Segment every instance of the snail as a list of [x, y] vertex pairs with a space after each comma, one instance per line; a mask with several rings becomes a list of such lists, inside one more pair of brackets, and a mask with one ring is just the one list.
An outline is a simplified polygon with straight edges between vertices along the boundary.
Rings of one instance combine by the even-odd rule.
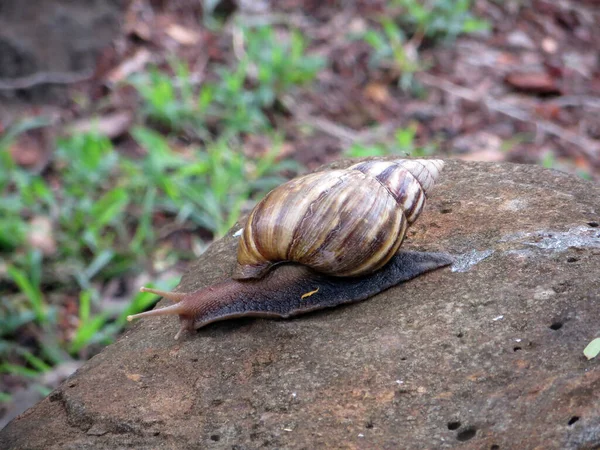
[[127, 320], [160, 315], [178, 315], [182, 326], [175, 337], [179, 338], [184, 330], [194, 330], [216, 321], [246, 316], [286, 318], [315, 310], [363, 300], [399, 283], [452, 263], [450, 255], [443, 253], [415, 252], [398, 252], [408, 227], [417, 219], [424, 207], [425, 195], [430, 191], [444, 164], [442, 160], [398, 160], [390, 161], [372, 160], [353, 165], [346, 169], [321, 171], [294, 179], [272, 190], [250, 213], [240, 238], [236, 265], [231, 279], [188, 294], [141, 288], [143, 292], [155, 293], [173, 301], [174, 305], [129, 316]]

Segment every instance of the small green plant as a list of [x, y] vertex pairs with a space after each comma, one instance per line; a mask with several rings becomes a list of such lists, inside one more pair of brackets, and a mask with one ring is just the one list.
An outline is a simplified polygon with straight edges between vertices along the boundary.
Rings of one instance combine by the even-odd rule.
[[486, 30], [490, 27], [487, 21], [477, 18], [471, 13], [472, 0], [429, 0], [425, 1], [407, 0], [393, 0], [392, 4], [402, 8], [402, 12], [399, 16], [400, 23], [410, 34], [419, 33], [433, 39], [454, 40], [459, 34], [477, 32]]
[[143, 101], [142, 111], [150, 119], [168, 126], [174, 130], [182, 130], [206, 140], [211, 140], [211, 131], [216, 129], [221, 136], [234, 137], [242, 133], [269, 131], [270, 125], [264, 111], [273, 107], [277, 98], [297, 86], [303, 85], [313, 80], [324, 63], [323, 58], [306, 55], [307, 41], [297, 32], [292, 32], [288, 42], [278, 39], [273, 28], [269, 26], [242, 29], [247, 49], [236, 67], [219, 67], [215, 70], [216, 80], [205, 82], [199, 87], [194, 82], [187, 66], [180, 62], [172, 62], [170, 66], [172, 75], [154, 68], [148, 73], [138, 74], [130, 79], [131, 84], [137, 89]]
[[138, 91], [143, 100], [142, 112], [148, 117], [172, 128], [182, 128], [186, 126], [202, 125], [203, 116], [193, 92], [189, 77], [189, 69], [183, 64], [178, 64], [175, 69], [175, 77], [153, 67], [146, 73], [137, 74], [131, 77], [130, 82]]
[[306, 55], [307, 43], [301, 34], [295, 30], [291, 32], [288, 42], [284, 41], [276, 34], [276, 30], [269, 26], [243, 29], [246, 40], [246, 58], [248, 62], [253, 64], [256, 70], [255, 76], [257, 83], [256, 94], [262, 107], [271, 107], [279, 96], [296, 86], [303, 85], [313, 80], [319, 71], [324, 65], [324, 61], [321, 57]]
[[436, 153], [436, 148], [433, 144], [423, 147], [417, 147], [414, 142], [417, 130], [415, 126], [410, 126], [406, 128], [397, 129], [394, 135], [394, 139], [390, 142], [371, 145], [365, 145], [358, 143], [353, 144], [346, 152], [346, 156], [351, 157], [360, 158], [378, 156], [398, 155], [407, 156], [418, 158], [431, 156]]
[[369, 61], [372, 67], [393, 66], [399, 73], [399, 86], [405, 91], [418, 95], [422, 94], [422, 88], [415, 82], [414, 74], [426, 68], [427, 64], [421, 60], [418, 51], [421, 39], [413, 39], [413, 36], [424, 36], [434, 40], [453, 40], [460, 34], [486, 30], [489, 24], [484, 20], [475, 18], [470, 11], [471, 0], [460, 0], [456, 2], [448, 0], [432, 0], [424, 2], [420, 2], [413, 0], [394, 0], [391, 4], [401, 7], [401, 13], [394, 17], [382, 17], [379, 21], [380, 28], [369, 29], [359, 36], [374, 49]]
[[403, 30], [392, 20], [388, 18], [381, 19], [381, 31], [373, 29], [368, 30], [362, 35], [362, 39], [370, 45], [374, 50], [369, 62], [372, 67], [378, 67], [390, 65], [399, 72], [399, 85], [403, 90], [418, 94], [418, 86], [414, 81], [414, 74], [423, 69], [423, 64], [419, 60], [416, 49], [411, 49], [407, 44], [406, 36]]

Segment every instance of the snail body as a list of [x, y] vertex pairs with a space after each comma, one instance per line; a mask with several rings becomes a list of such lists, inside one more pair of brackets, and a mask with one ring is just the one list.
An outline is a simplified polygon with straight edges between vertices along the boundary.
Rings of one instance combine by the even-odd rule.
[[424, 207], [426, 194], [430, 191], [444, 164], [442, 160], [406, 160], [384, 161], [374, 160], [356, 164], [346, 169], [322, 171], [296, 178], [272, 190], [252, 211], [243, 230], [238, 248], [237, 263], [231, 279], [189, 294], [171, 293], [141, 288], [175, 301], [175, 305], [127, 317], [129, 321], [138, 317], [172, 314], [179, 315], [182, 327], [176, 338], [186, 329], [196, 329], [215, 321], [244, 316], [278, 317], [285, 318], [314, 310], [365, 299], [396, 284], [452, 262], [450, 255], [435, 253], [397, 252], [409, 226], [417, 219]]

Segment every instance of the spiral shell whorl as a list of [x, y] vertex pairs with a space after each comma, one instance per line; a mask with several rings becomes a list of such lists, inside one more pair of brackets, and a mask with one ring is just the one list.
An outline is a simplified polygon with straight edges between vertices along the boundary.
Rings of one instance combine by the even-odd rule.
[[352, 276], [372, 272], [383, 266], [397, 251], [404, 238], [407, 227], [416, 220], [424, 205], [425, 195], [431, 188], [443, 166], [443, 160], [397, 160], [393, 161], [367, 161], [342, 170], [323, 171], [297, 178], [271, 191], [253, 210], [244, 229], [238, 250], [238, 262], [233, 279], [261, 278], [276, 262], [289, 261], [301, 263], [323, 273], [339, 276]]
[[424, 207], [425, 197], [431, 190], [444, 165], [443, 160], [406, 160], [384, 161], [373, 160], [359, 163], [348, 168], [360, 171], [375, 178], [388, 188], [404, 212], [410, 225], [416, 220]]

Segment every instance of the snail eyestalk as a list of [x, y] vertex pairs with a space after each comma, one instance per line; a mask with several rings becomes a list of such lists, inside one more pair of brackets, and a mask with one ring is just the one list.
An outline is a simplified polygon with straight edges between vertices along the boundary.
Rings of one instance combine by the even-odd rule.
[[181, 315], [187, 313], [187, 308], [181, 302], [176, 304], [162, 308], [127, 316], [127, 320], [131, 321], [138, 318], [153, 316], [168, 315]]
[[143, 317], [165, 315], [181, 315], [187, 312], [186, 306], [182, 301], [187, 294], [163, 291], [145, 287], [141, 287], [139, 292], [146, 292], [155, 294], [163, 297], [175, 302], [175, 304], [167, 307], [162, 308], [127, 316], [127, 320], [131, 322], [132, 320]]

